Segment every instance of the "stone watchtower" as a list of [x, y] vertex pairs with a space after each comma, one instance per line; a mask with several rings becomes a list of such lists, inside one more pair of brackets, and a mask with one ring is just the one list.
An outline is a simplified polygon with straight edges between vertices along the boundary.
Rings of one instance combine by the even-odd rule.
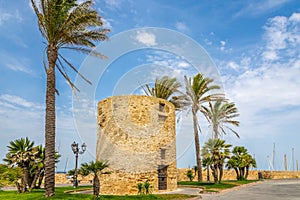
[[176, 148], [175, 117], [175, 109], [172, 103], [162, 99], [146, 96], [141, 96], [134, 95], [130, 96], [117, 96], [108, 98], [98, 103], [98, 129], [96, 159], [109, 161], [109, 169], [112, 173], [108, 175], [101, 175], [101, 193], [106, 194], [137, 194], [137, 184], [148, 181], [153, 186], [152, 191], [156, 192], [159, 190], [173, 190], [177, 188]]

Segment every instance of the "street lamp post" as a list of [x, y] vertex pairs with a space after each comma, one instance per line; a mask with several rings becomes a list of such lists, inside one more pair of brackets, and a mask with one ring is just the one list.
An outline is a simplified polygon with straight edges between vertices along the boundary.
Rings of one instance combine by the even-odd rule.
[[78, 146], [78, 145], [79, 144], [74, 141], [71, 146], [72, 150], [75, 155], [75, 170], [73, 180], [73, 186], [75, 189], [78, 185], [77, 177], [78, 173], [78, 154], [83, 154], [86, 150], [87, 145], [84, 142], [81, 146], [81, 151]]

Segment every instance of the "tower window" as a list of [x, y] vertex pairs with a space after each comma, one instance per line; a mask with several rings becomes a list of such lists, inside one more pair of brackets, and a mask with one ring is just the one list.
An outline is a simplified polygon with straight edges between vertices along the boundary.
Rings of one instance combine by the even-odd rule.
[[166, 151], [166, 149], [161, 149], [161, 159], [165, 159]]
[[159, 103], [159, 110], [160, 112], [164, 112], [165, 104], [163, 103]]

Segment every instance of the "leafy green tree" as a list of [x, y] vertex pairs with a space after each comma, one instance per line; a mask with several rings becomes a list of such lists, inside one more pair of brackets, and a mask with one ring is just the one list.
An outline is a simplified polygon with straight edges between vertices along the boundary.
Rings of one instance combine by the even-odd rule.
[[193, 168], [195, 176], [197, 175], [198, 168], [196, 164]]
[[[8, 153], [6, 154], [6, 158], [3, 159], [7, 164], [13, 167], [13, 166], [17, 166], [21, 168], [22, 170], [21, 189], [18, 191], [23, 193], [26, 192], [28, 187], [30, 187], [29, 175], [30, 163], [33, 162], [36, 156], [37, 152], [36, 148], [34, 148], [34, 142], [29, 140], [27, 137], [25, 139], [23, 138], [12, 141], [11, 141], [9, 146], [7, 146], [8, 148]], [[17, 186], [19, 190], [19, 185], [17, 185]]]
[[93, 193], [95, 196], [99, 196], [100, 192], [100, 180], [98, 175], [99, 173], [104, 174], [109, 174], [111, 173], [107, 171], [103, 172], [103, 170], [109, 167], [109, 165], [107, 162], [99, 161], [93, 162], [95, 161], [90, 161], [92, 162], [86, 163], [81, 164], [81, 167], [79, 171], [82, 175], [86, 176], [91, 173], [94, 175], [93, 182]]
[[194, 177], [193, 171], [190, 169], [186, 172], [188, 173], [186, 174], [190, 181], [193, 181]]
[[230, 147], [233, 145], [227, 144], [226, 145], [225, 140], [217, 139], [209, 139], [204, 145], [202, 151], [202, 156], [206, 163], [206, 165], [210, 165], [213, 174], [214, 180], [215, 183], [219, 182], [220, 183], [222, 179], [223, 173], [223, 168], [226, 158], [227, 160], [230, 156]]
[[0, 187], [8, 185], [16, 184], [18, 181], [22, 176], [22, 171], [20, 167], [9, 167], [8, 165], [0, 164]]
[[64, 49], [73, 50], [102, 58], [106, 57], [95, 51], [93, 51], [95, 46], [94, 42], [102, 41], [107, 39], [108, 29], [102, 29], [103, 23], [101, 18], [93, 7], [93, 1], [89, 0], [86, 0], [78, 4], [76, 0], [39, 0], [41, 1], [30, 0], [38, 20], [38, 26], [42, 36], [45, 40], [46, 48], [46, 54], [47, 60], [44, 60], [44, 66], [46, 73], [46, 105], [45, 128], [45, 197], [53, 196], [55, 193], [54, 189], [55, 183], [55, 126], [56, 122], [55, 105], [55, 93], [58, 93], [56, 89], [56, 68], [69, 84], [73, 91], [78, 89], [73, 83], [69, 77], [66, 70], [66, 66], [72, 70], [89, 83], [90, 83], [83, 75], [79, 73], [77, 69], [62, 55], [60, 50]]
[[213, 138], [217, 138], [222, 134], [226, 134], [225, 128], [226, 129], [227, 129], [234, 133], [237, 137], [239, 137], [238, 133], [232, 129], [229, 125], [239, 126], [239, 121], [235, 120], [235, 118], [239, 116], [238, 111], [234, 103], [230, 102], [228, 102], [224, 99], [220, 99], [218, 100], [213, 102], [209, 102], [209, 106], [207, 107], [203, 106], [205, 116], [212, 127], [213, 129], [213, 134], [214, 132]]
[[250, 155], [245, 147], [241, 146], [236, 146], [232, 151], [232, 155], [228, 161], [226, 165], [228, 169], [234, 169], [236, 173], [237, 179], [238, 180], [243, 180], [247, 179], [250, 167], [256, 167], [256, 162], [254, 158]]
[[179, 97], [176, 99], [182, 109], [189, 108], [192, 110], [193, 122], [194, 135], [196, 154], [196, 161], [198, 169], [198, 180], [200, 183], [203, 179], [202, 178], [201, 153], [200, 148], [199, 134], [200, 126], [198, 122], [197, 115], [199, 111], [204, 114], [204, 104], [216, 99], [220, 98], [218, 94], [211, 93], [212, 91], [221, 88], [216, 85], [212, 85], [213, 79], [206, 78], [200, 73], [191, 78], [187, 78], [187, 76], [184, 76], [185, 84], [185, 93], [186, 93], [183, 97]]

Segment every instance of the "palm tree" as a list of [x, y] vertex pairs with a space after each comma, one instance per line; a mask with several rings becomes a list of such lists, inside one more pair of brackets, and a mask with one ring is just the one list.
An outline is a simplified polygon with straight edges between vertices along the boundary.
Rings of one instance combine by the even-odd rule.
[[98, 175], [99, 171], [101, 174], [108, 174], [112, 173], [107, 171], [106, 172], [102, 172], [102, 170], [109, 167], [108, 163], [107, 162], [97, 161], [96, 162], [92, 161], [88, 163], [85, 163], [81, 164], [80, 173], [85, 176], [90, 175], [88, 174], [93, 173], [94, 176], [93, 181], [93, 193], [96, 197], [97, 196], [100, 194], [100, 180]]
[[39, 29], [46, 43], [46, 51], [47, 61], [44, 60], [44, 66], [47, 78], [46, 85], [46, 105], [45, 128], [45, 197], [54, 196], [55, 176], [55, 123], [56, 119], [55, 108], [55, 93], [59, 93], [56, 89], [56, 77], [55, 68], [59, 71], [69, 84], [73, 91], [79, 89], [73, 84], [66, 71], [66, 66], [70, 67], [76, 73], [85, 80], [90, 83], [83, 75], [79, 73], [77, 69], [60, 53], [60, 49], [67, 49], [76, 51], [104, 58], [103, 55], [92, 50], [95, 46], [94, 41], [102, 41], [107, 39], [106, 33], [110, 30], [106, 29], [101, 29], [103, 23], [96, 10], [92, 8], [93, 1], [89, 0], [83, 2], [77, 5], [76, 0], [41, 0], [37, 4], [35, 0], [31, 0], [32, 5], [37, 16]]
[[237, 176], [237, 180], [242, 180], [247, 179], [250, 166], [255, 167], [256, 167], [256, 162], [254, 158], [250, 155], [245, 147], [241, 146], [237, 146], [233, 148], [232, 154], [233, 154], [229, 160], [228, 159], [227, 165], [226, 165], [228, 169], [232, 169], [232, 167], [235, 171]]
[[[35, 158], [30, 164], [30, 174], [32, 181], [31, 179], [30, 188], [30, 192], [35, 188], [41, 188], [42, 181], [44, 177], [45, 165], [45, 148], [40, 145], [36, 147], [35, 147], [37, 152]], [[55, 152], [55, 163], [58, 163], [61, 156], [58, 152]]]
[[203, 106], [205, 115], [208, 121], [213, 128], [213, 134], [214, 132], [213, 138], [218, 138], [221, 133], [226, 134], [225, 129], [229, 129], [232, 132], [238, 137], [239, 137], [238, 133], [228, 126], [227, 124], [237, 126], [239, 126], [239, 121], [234, 120], [238, 115], [239, 117], [238, 111], [234, 103], [230, 102], [228, 102], [224, 99], [220, 99], [216, 101], [215, 100], [214, 104], [211, 102], [209, 102], [209, 107], [204, 107]]
[[186, 94], [182, 97], [177, 98], [182, 101], [178, 104], [180, 104], [182, 108], [191, 107], [193, 118], [194, 138], [195, 142], [196, 156], [196, 161], [198, 169], [198, 180], [200, 183], [203, 179], [202, 178], [202, 170], [201, 159], [200, 146], [198, 130], [200, 130], [200, 127], [198, 123], [197, 114], [199, 110], [202, 113], [204, 113], [204, 108], [203, 104], [204, 104], [213, 100], [220, 98], [218, 94], [212, 94], [211, 91], [214, 90], [219, 89], [220, 87], [216, 85], [210, 85], [213, 81], [213, 79], [202, 77], [204, 76], [200, 73], [191, 78], [187, 78], [187, 76], [184, 76], [186, 92]]
[[219, 153], [218, 157], [219, 159], [218, 163], [219, 175], [219, 183], [221, 183], [223, 175], [223, 171], [225, 160], [230, 158], [230, 149], [232, 146], [231, 144], [227, 144], [226, 145], [225, 140], [218, 140], [218, 147], [215, 148], [219, 148]]
[[249, 174], [249, 168], [252, 167], [256, 168], [257, 167], [256, 162], [256, 160], [249, 154], [245, 156], [246, 161], [247, 165], [246, 163], [246, 168], [245, 179], [247, 179]]
[[205, 153], [204, 155], [202, 150], [202, 165], [206, 171], [207, 173], [207, 181], [210, 182], [210, 167], [212, 164], [212, 160], [210, 156], [210, 154]]
[[176, 78], [171, 78], [167, 76], [164, 76], [158, 79], [157, 77], [156, 79], [153, 87], [150, 87], [149, 84], [146, 84], [145, 87], [146, 88], [142, 87], [147, 96], [151, 96], [164, 99], [170, 101], [173, 94], [177, 92], [180, 92], [179, 89], [181, 86], [181, 85], [177, 80]]
[[41, 176], [43, 172], [45, 156], [45, 150], [41, 145], [37, 147], [37, 154], [35, 160], [30, 163], [31, 167], [30, 168], [31, 174], [33, 174], [33, 179], [30, 186], [30, 192], [36, 187], [36, 183]]
[[6, 154], [6, 158], [2, 159], [6, 162], [11, 166], [17, 166], [21, 168], [22, 170], [22, 186], [21, 191], [19, 190], [19, 186], [17, 185], [19, 192], [24, 192], [27, 191], [27, 186], [30, 186], [29, 179], [29, 173], [30, 163], [34, 160], [37, 153], [37, 152], [34, 147], [34, 142], [29, 140], [27, 137], [25, 139], [23, 138], [12, 141], [11, 141], [9, 146], [7, 146], [8, 148], [8, 153]]
[[223, 167], [226, 159], [230, 157], [230, 147], [233, 145], [227, 144], [226, 145], [225, 140], [217, 139], [209, 139], [205, 144], [203, 147], [202, 152], [203, 159], [207, 165], [210, 165], [214, 178], [214, 182], [217, 183], [218, 181], [221, 182], [223, 174]]

